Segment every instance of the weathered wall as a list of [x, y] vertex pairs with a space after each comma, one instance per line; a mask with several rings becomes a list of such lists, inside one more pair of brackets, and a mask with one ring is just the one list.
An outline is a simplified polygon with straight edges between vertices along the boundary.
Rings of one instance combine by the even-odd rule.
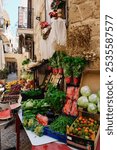
[[[68, 31], [69, 34], [69, 31], [72, 31], [73, 27], [78, 27], [83, 25], [87, 25], [89, 26], [91, 30], [91, 34], [90, 45], [88, 48], [89, 53], [91, 51], [95, 52], [98, 59], [96, 59], [94, 63], [91, 64], [91, 67], [98, 68], [99, 66], [99, 61], [100, 43], [100, 1], [98, 0], [68, 0], [68, 24], [69, 22]], [[40, 47], [39, 43], [40, 43], [41, 32], [39, 22], [35, 19], [37, 16], [41, 17], [41, 21], [44, 21], [45, 17], [45, 11], [44, 0], [39, 0], [41, 1], [35, 0], [34, 7], [34, 35], [35, 49], [35, 53], [37, 57], [37, 60], [40, 60]], [[85, 50], [80, 47], [74, 50], [74, 46], [71, 50], [76, 56], [79, 54], [79, 51], [82, 51]], [[65, 49], [68, 51], [70, 51], [70, 49]]]
[[[40, 42], [41, 32], [40, 25], [40, 21], [43, 21], [45, 20], [45, 9], [44, 0], [35, 0], [34, 7], [34, 36], [35, 50], [35, 54], [37, 58], [37, 60], [40, 60]], [[40, 17], [41, 20], [39, 21], [35, 19], [37, 18], [35, 17]]]
[[[89, 25], [91, 29], [91, 37], [89, 51], [93, 51], [92, 50], [96, 52], [97, 56], [99, 56], [100, 48], [100, 1], [98, 0], [69, 0], [69, 9], [68, 14], [69, 18], [68, 19], [69, 23], [69, 27], [68, 29], [69, 31], [72, 30], [72, 27], [75, 26]], [[99, 66], [99, 59], [97, 59], [93, 65], [95, 66], [92, 66], [98, 68]], [[80, 46], [76, 52], [77, 55], [79, 48], [80, 50]]]

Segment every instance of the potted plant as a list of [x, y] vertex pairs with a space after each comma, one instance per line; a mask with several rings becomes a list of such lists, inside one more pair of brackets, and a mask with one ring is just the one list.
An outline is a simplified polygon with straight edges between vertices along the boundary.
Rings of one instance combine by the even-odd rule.
[[74, 85], [77, 85], [78, 84], [80, 80], [80, 76], [82, 71], [80, 70], [79, 66], [74, 66], [72, 67], [73, 73], [73, 81]]
[[7, 80], [8, 75], [8, 71], [5, 67], [3, 70], [0, 70], [0, 81], [3, 83], [5, 83], [6, 78]]
[[56, 60], [57, 59], [53, 57], [51, 60], [51, 62], [52, 70], [53, 74], [57, 74], [58, 72], [58, 65]]
[[72, 68], [73, 74], [73, 79], [74, 85], [77, 85], [79, 83], [81, 74], [86, 64], [86, 60], [83, 58], [79, 57], [75, 57], [73, 60], [72, 66], [73, 64]]
[[51, 61], [52, 63], [52, 59], [51, 57], [48, 61], [48, 65], [47, 68], [50, 72], [52, 69]]
[[65, 1], [63, 0], [53, 0], [51, 4], [51, 9], [54, 10], [60, 9], [64, 7]]
[[64, 56], [63, 64], [64, 74], [66, 83], [69, 84], [71, 81], [71, 77], [72, 75], [71, 70], [72, 72], [71, 67], [72, 61], [72, 57], [68, 56], [66, 56], [65, 58]]
[[58, 68], [58, 72], [59, 74], [63, 74], [63, 60], [66, 55], [67, 54], [63, 51], [58, 51], [57, 54], [57, 60]]

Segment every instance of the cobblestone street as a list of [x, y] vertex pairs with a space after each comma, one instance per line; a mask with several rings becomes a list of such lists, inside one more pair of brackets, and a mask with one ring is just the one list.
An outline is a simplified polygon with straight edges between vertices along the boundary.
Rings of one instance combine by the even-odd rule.
[[[15, 121], [13, 121], [7, 128], [3, 129], [1, 129], [1, 145], [2, 149], [0, 150], [16, 150], [16, 136], [15, 125]], [[30, 149], [31, 145], [30, 142], [23, 128], [22, 127], [20, 134], [20, 138], [21, 136], [20, 141], [21, 146], [20, 144], [20, 150], [30, 150], [31, 148]], [[17, 78], [17, 77], [16, 73], [11, 73], [12, 74], [9, 74], [7, 79], [8, 83], [10, 81], [16, 80]]]
[[[6, 129], [2, 129], [1, 132], [1, 143], [2, 149], [0, 150], [16, 150], [16, 137], [15, 126], [15, 122], [12, 123], [14, 124], [9, 125]], [[21, 146], [20, 144], [20, 150], [31, 150], [31, 145], [29, 140], [24, 130], [25, 129], [21, 129], [20, 135], [21, 139], [20, 137], [20, 142]]]

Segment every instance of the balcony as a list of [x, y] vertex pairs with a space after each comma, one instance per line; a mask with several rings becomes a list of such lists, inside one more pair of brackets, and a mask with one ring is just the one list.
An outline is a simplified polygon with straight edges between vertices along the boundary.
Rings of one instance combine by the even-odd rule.
[[34, 19], [34, 9], [30, 9], [26, 7], [18, 7], [18, 33], [21, 34], [33, 34], [33, 27], [34, 23], [33, 25]]

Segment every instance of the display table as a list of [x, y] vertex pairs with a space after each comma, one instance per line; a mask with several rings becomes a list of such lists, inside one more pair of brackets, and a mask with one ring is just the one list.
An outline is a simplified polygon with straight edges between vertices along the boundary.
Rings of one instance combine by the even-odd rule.
[[[34, 133], [28, 130], [27, 130], [24, 128], [28, 137], [30, 141], [32, 146], [31, 149], [32, 150], [50, 150], [50, 146], [51, 148], [53, 144], [54, 147], [55, 143], [57, 147], [58, 150], [60, 146], [61, 145], [57, 145], [58, 144], [60, 143], [64, 145], [63, 146], [67, 147], [64, 149], [69, 150], [79, 150], [77, 149], [66, 146], [66, 144], [59, 142], [55, 139], [48, 136], [44, 135], [41, 137], [38, 136]], [[16, 116], [16, 130], [17, 140], [17, 144], [16, 146], [17, 150], [20, 150], [20, 126], [22, 123], [22, 111], [21, 108]], [[100, 145], [98, 140], [98, 145], [96, 150], [100, 150]]]

